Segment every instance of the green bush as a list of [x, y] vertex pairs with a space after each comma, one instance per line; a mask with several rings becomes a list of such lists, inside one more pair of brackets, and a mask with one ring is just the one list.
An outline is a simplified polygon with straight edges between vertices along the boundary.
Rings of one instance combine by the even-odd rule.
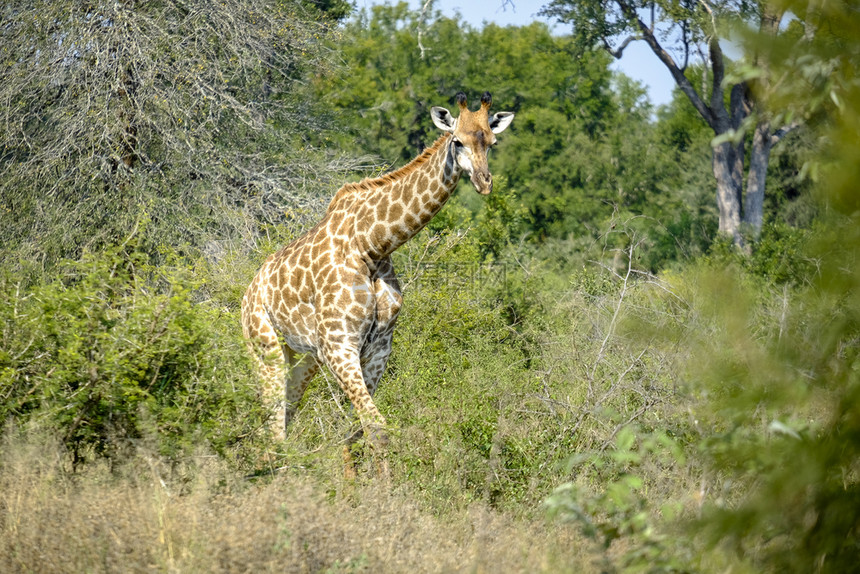
[[144, 256], [115, 249], [62, 264], [56, 278], [27, 283], [23, 273], [5, 272], [0, 278], [0, 419], [46, 425], [55, 430], [77, 461], [89, 454], [112, 456], [133, 440], [154, 437], [161, 452], [176, 457], [202, 442], [222, 450], [250, 432], [263, 418], [234, 312], [193, 300], [199, 281], [181, 262], [152, 268]]
[[[630, 549], [621, 555], [620, 564], [625, 572], [643, 572], [655, 573], [687, 571], [690, 557], [678, 550], [686, 548], [686, 541], [678, 542], [668, 535], [668, 522], [674, 519], [682, 508], [681, 501], [660, 501], [648, 484], [649, 479], [653, 481], [656, 472], [647, 466], [657, 461], [663, 469], [669, 468], [675, 470], [685, 462], [685, 456], [679, 443], [664, 431], [644, 431], [635, 425], [622, 427], [614, 438], [612, 447], [605, 452], [589, 452], [572, 458], [570, 465], [579, 473], [600, 477], [600, 488], [593, 488], [573, 482], [562, 483], [545, 502], [552, 515], [567, 521], [578, 523], [585, 535], [599, 543], [605, 553], [616, 540], [630, 544]], [[601, 564], [602, 571], [616, 571], [609, 554], [604, 554]]]
[[[478, 500], [521, 514], [537, 513], [542, 499], [571, 476], [565, 462], [570, 453], [612, 442], [613, 430], [626, 421], [642, 420], [670, 396], [672, 378], [657, 349], [630, 351], [615, 332], [628, 312], [626, 300], [643, 302], [650, 296], [645, 284], [627, 282], [592, 266], [566, 275], [509, 245], [498, 255], [484, 252], [483, 222], [467, 233], [422, 234], [407, 246], [396, 261], [404, 288], [404, 304], [395, 337], [393, 353], [376, 399], [398, 438], [392, 442], [392, 465], [396, 477], [426, 494], [429, 505], [460, 506]], [[621, 300], [625, 300], [624, 313], [615, 312]]]

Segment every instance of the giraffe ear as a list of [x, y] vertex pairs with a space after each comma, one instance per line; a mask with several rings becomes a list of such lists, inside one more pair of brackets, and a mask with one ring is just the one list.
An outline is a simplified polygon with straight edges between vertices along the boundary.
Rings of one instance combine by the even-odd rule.
[[456, 120], [446, 108], [435, 106], [431, 108], [431, 116], [434, 124], [441, 130], [445, 132], [453, 132], [456, 127]]
[[492, 132], [496, 134], [500, 133], [507, 128], [514, 118], [514, 113], [510, 112], [499, 112], [494, 114], [489, 124]]

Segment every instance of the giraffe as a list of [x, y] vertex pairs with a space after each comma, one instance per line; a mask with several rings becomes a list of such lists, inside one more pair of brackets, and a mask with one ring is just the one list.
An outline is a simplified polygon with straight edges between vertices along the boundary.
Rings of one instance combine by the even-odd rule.
[[312, 229], [267, 258], [244, 294], [241, 305], [243, 331], [261, 374], [263, 399], [276, 408], [272, 424], [276, 438], [283, 439], [307, 386], [321, 364], [328, 366], [353, 406], [373, 450], [383, 450], [388, 441], [384, 418], [372, 399], [391, 351], [392, 335], [403, 297], [390, 257], [392, 252], [420, 231], [447, 202], [463, 173], [467, 174], [478, 193], [485, 195], [492, 191], [492, 177], [488, 169], [487, 152], [496, 142], [495, 135], [506, 129], [515, 115], [509, 111], [489, 115], [491, 93], [484, 92], [479, 110], [471, 112], [462, 91], [455, 96], [460, 110], [457, 119], [444, 107], [431, 107], [431, 120], [443, 133], [433, 144], [405, 166], [383, 176], [345, 185], [334, 195], [323, 218]]

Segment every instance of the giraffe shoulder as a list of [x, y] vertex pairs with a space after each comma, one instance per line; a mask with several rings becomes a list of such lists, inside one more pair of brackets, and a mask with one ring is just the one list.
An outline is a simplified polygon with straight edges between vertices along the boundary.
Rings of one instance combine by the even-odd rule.
[[360, 182], [354, 183], [348, 183], [342, 186], [336, 193], [330, 202], [326, 212], [327, 214], [345, 207], [350, 203], [355, 200], [358, 194], [362, 191], [367, 189], [366, 179]]

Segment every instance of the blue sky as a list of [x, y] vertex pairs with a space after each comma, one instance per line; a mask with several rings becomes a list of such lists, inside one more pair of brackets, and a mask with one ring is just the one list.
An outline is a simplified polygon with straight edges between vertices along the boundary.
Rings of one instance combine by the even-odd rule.
[[[536, 15], [549, 0], [509, 0], [506, 4], [504, 0], [435, 0], [434, 7], [446, 15], [453, 15], [456, 11], [472, 26], [479, 27], [485, 22], [493, 22], [499, 25], [524, 25], [536, 20], [544, 21], [561, 34], [565, 31], [563, 25]], [[643, 42], [633, 42], [625, 51], [623, 57], [612, 64], [612, 68], [619, 70], [647, 86], [650, 99], [655, 106], [667, 103], [671, 100], [671, 94], [674, 83], [670, 74]], [[393, 3], [397, 0], [354, 0], [358, 8], [369, 8], [372, 4]], [[425, 0], [408, 0], [412, 8], [419, 9]]]

